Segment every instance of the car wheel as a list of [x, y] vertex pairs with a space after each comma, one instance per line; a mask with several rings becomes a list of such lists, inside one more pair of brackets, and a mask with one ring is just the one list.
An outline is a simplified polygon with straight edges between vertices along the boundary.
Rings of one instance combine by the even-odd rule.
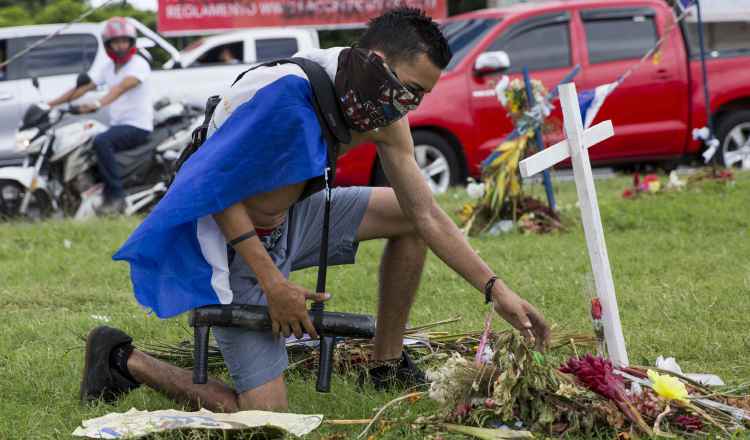
[[[434, 133], [421, 131], [413, 134], [415, 154], [415, 158], [423, 176], [433, 192], [437, 194], [445, 192], [450, 186], [458, 183], [460, 178], [460, 168], [456, 153], [452, 146], [442, 137]], [[390, 186], [381, 167], [378, 162], [374, 171], [373, 182], [375, 186]]]
[[750, 110], [741, 110], [730, 114], [720, 122], [717, 132], [718, 138], [720, 142], [720, 147], [717, 153], [719, 163], [727, 167], [734, 167], [742, 169], [750, 169]]

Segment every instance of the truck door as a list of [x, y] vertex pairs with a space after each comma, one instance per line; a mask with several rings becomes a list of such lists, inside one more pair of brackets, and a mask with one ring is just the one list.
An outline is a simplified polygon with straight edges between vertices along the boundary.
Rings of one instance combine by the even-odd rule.
[[680, 47], [679, 28], [674, 29], [655, 56], [638, 65], [639, 61], [656, 43], [667, 27], [667, 16], [659, 18], [653, 9], [647, 7], [609, 8], [582, 9], [580, 14], [585, 36], [583, 83], [587, 89], [615, 81], [631, 67], [637, 66], [618, 88], [607, 97], [594, 122], [611, 119], [615, 128], [615, 137], [607, 141], [599, 148], [592, 149], [590, 155], [593, 160], [614, 160], [641, 157], [658, 157], [680, 155], [683, 150], [687, 133], [688, 107], [688, 86], [686, 78], [684, 49]]
[[[570, 40], [570, 16], [567, 12], [542, 15], [528, 19], [511, 26], [487, 46], [484, 51], [505, 51], [510, 59], [510, 68], [507, 73], [512, 81], [516, 79], [523, 81], [522, 71], [524, 66], [528, 67], [532, 79], [541, 80], [544, 86], [550, 91], [574, 66]], [[485, 157], [514, 129], [505, 109], [500, 104], [492, 91], [499, 75], [483, 76], [473, 75], [470, 80], [472, 95], [471, 99], [478, 137], [478, 157]], [[546, 137], [546, 144], [561, 138], [561, 130]], [[558, 109], [551, 116], [559, 121], [561, 117]]]

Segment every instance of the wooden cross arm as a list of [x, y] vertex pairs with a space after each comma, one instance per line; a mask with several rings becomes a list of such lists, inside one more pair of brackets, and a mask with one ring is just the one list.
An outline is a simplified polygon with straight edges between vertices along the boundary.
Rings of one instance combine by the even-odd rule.
[[[522, 177], [526, 178], [534, 175], [570, 157], [570, 150], [568, 140], [564, 140], [556, 144], [537, 153], [532, 156], [521, 161], [519, 166]], [[595, 125], [584, 131], [583, 140], [585, 147], [588, 148], [596, 144], [613, 136], [614, 132], [612, 121], [608, 120]]]

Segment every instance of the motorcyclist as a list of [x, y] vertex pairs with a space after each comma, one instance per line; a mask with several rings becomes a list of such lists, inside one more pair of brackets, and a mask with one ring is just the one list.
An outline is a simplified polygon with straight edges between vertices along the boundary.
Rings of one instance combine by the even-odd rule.
[[101, 67], [90, 72], [92, 82], [74, 88], [48, 103], [51, 107], [74, 100], [101, 85], [106, 85], [109, 91], [104, 97], [89, 104], [84, 104], [79, 107], [81, 113], [94, 112], [105, 106], [109, 106], [110, 120], [110, 129], [98, 135], [94, 140], [98, 170], [105, 184], [105, 200], [99, 211], [103, 214], [114, 214], [123, 213], [125, 206], [125, 193], [115, 156], [116, 152], [132, 149], [147, 142], [153, 129], [153, 114], [151, 90], [149, 80], [151, 70], [149, 64], [143, 57], [136, 56], [136, 28], [125, 17], [113, 17], [105, 23], [102, 33], [102, 39], [109, 59]]

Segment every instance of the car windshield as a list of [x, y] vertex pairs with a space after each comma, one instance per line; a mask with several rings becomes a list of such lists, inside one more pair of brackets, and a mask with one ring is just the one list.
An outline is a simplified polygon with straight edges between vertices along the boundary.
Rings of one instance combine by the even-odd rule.
[[476, 18], [462, 20], [448, 21], [442, 27], [442, 31], [453, 54], [452, 58], [445, 70], [450, 70], [461, 61], [482, 38], [496, 25], [502, 20], [499, 18]]

